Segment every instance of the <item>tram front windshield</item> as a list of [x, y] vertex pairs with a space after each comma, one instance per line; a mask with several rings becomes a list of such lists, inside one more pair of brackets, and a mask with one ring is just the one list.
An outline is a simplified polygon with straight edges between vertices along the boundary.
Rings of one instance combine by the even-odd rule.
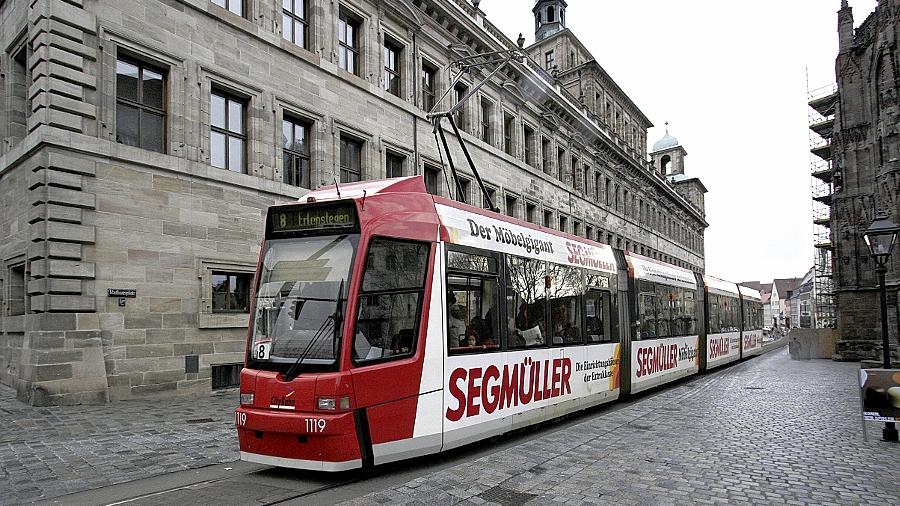
[[302, 358], [301, 366], [305, 369], [311, 367], [326, 368], [334, 365], [339, 351], [340, 328], [348, 291], [350, 270], [358, 242], [359, 234], [351, 234], [272, 240], [266, 242], [259, 277], [250, 356], [256, 368], [283, 371]]

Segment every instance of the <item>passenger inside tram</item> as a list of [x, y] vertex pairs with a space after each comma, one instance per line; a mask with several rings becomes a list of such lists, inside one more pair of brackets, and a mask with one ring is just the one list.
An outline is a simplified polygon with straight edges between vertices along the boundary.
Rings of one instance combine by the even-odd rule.
[[448, 312], [448, 339], [452, 347], [456, 347], [453, 345], [465, 346], [466, 338], [466, 329], [467, 325], [465, 320], [466, 314], [465, 307], [458, 303], [454, 303], [450, 305]]
[[540, 299], [534, 304], [529, 305], [518, 297], [519, 302], [518, 307], [515, 317], [508, 322], [510, 345], [511, 348], [518, 348], [538, 346], [544, 344], [543, 335], [541, 328], [543, 324], [544, 314], [543, 307], [544, 299]]
[[448, 295], [448, 347], [457, 351], [466, 351], [461, 349], [467, 348], [476, 349], [499, 349], [496, 337], [496, 303], [498, 296], [496, 283], [478, 279], [463, 279], [457, 278], [450, 281], [457, 281]]
[[580, 330], [576, 321], [575, 311], [569, 311], [570, 303], [574, 308], [575, 298], [563, 298], [551, 300], [551, 316], [553, 332], [553, 344], [575, 344], [581, 342]]
[[609, 342], [612, 340], [606, 327], [606, 312], [603, 293], [598, 290], [589, 290], [585, 296], [585, 305], [586, 335], [589, 343]]
[[553, 344], [558, 345], [578, 344], [582, 342], [580, 301], [584, 291], [584, 282], [582, 269], [554, 264], [549, 264], [545, 284], [550, 304], [550, 326]]

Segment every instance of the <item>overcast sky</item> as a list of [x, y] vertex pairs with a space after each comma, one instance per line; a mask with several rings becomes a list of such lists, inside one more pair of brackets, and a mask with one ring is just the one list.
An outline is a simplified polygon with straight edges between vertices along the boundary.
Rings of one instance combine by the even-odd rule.
[[[813, 265], [807, 95], [807, 68], [811, 90], [833, 83], [837, 42], [837, 13], [841, 0], [765, 0], [750, 2], [702, 0], [568, 0], [566, 24], [655, 126], [647, 135], [651, 145], [663, 135], [665, 121], [689, 154], [685, 164], [686, 174], [701, 178], [707, 189], [706, 265], [708, 274], [736, 281], [800, 277]], [[514, 41], [521, 31], [530, 45], [534, 40], [533, 0], [483, 0], [480, 6], [490, 20]], [[857, 26], [874, 10], [877, 0], [850, 0]]]

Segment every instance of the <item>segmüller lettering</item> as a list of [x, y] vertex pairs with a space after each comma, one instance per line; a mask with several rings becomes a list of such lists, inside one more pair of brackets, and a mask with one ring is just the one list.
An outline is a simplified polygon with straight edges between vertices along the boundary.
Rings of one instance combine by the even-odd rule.
[[730, 338], [726, 337], [718, 337], [710, 340], [709, 347], [709, 359], [715, 359], [729, 355], [730, 351]]
[[657, 346], [641, 348], [637, 349], [637, 366], [636, 375], [638, 378], [676, 368], [678, 365], [678, 348], [677, 344], [661, 344]]
[[640, 348], [636, 351], [637, 361], [636, 376], [639, 378], [668, 371], [677, 368], [680, 362], [694, 362], [697, 355], [697, 351], [695, 347], [687, 344], [680, 346], [677, 344], [660, 344], [656, 346]]
[[572, 364], [570, 358], [561, 358], [536, 361], [526, 356], [521, 363], [505, 364], [501, 370], [498, 366], [490, 365], [485, 368], [457, 368], [451, 373], [448, 386], [450, 395], [456, 400], [456, 406], [446, 408], [445, 417], [452, 422], [479, 415], [483, 412], [489, 414], [521, 405], [571, 394], [571, 384]]
[[756, 333], [749, 333], [744, 335], [744, 349], [752, 349], [756, 348], [760, 346], [760, 342], [759, 337]]
[[595, 257], [596, 250], [585, 245], [567, 241], [566, 245], [569, 255], [567, 259], [569, 263], [603, 271], [615, 272], [616, 268], [612, 263]]

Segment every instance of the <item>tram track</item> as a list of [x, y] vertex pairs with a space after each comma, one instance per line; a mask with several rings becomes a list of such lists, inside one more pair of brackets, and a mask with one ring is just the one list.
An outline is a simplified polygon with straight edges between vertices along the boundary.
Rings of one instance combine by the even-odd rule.
[[[163, 490], [160, 490], [113, 502], [102, 503], [106, 506], [118, 506], [128, 504], [140, 504], [149, 499], [157, 498], [181, 491], [193, 490], [205, 488], [224, 482], [238, 478], [238, 476], [226, 476], [220, 478], [200, 481]], [[263, 506], [275, 506], [316, 494], [324, 492], [366, 480], [368, 476], [359, 476], [352, 478], [333, 483], [327, 484], [287, 496], [281, 496], [274, 500], [257, 502]], [[251, 472], [240, 476], [252, 476], [270, 470], [266, 468]]]
[[195, 488], [200, 485], [210, 485], [230, 478], [220, 478], [222, 479], [208, 480], [194, 483], [178, 487], [174, 487], [169, 489], [141, 495], [123, 500], [107, 503], [105, 503], [105, 506], [115, 506], [132, 503], [142, 500], [163, 495], [181, 490], [185, 490]]
[[285, 504], [288, 502], [331, 490], [356, 483], [361, 482], [366, 480], [366, 477], [359, 477], [354, 479], [348, 480], [330, 485], [323, 486], [317, 489], [305, 492], [288, 497], [280, 499], [276, 501], [261, 503], [264, 506], [271, 506]]

